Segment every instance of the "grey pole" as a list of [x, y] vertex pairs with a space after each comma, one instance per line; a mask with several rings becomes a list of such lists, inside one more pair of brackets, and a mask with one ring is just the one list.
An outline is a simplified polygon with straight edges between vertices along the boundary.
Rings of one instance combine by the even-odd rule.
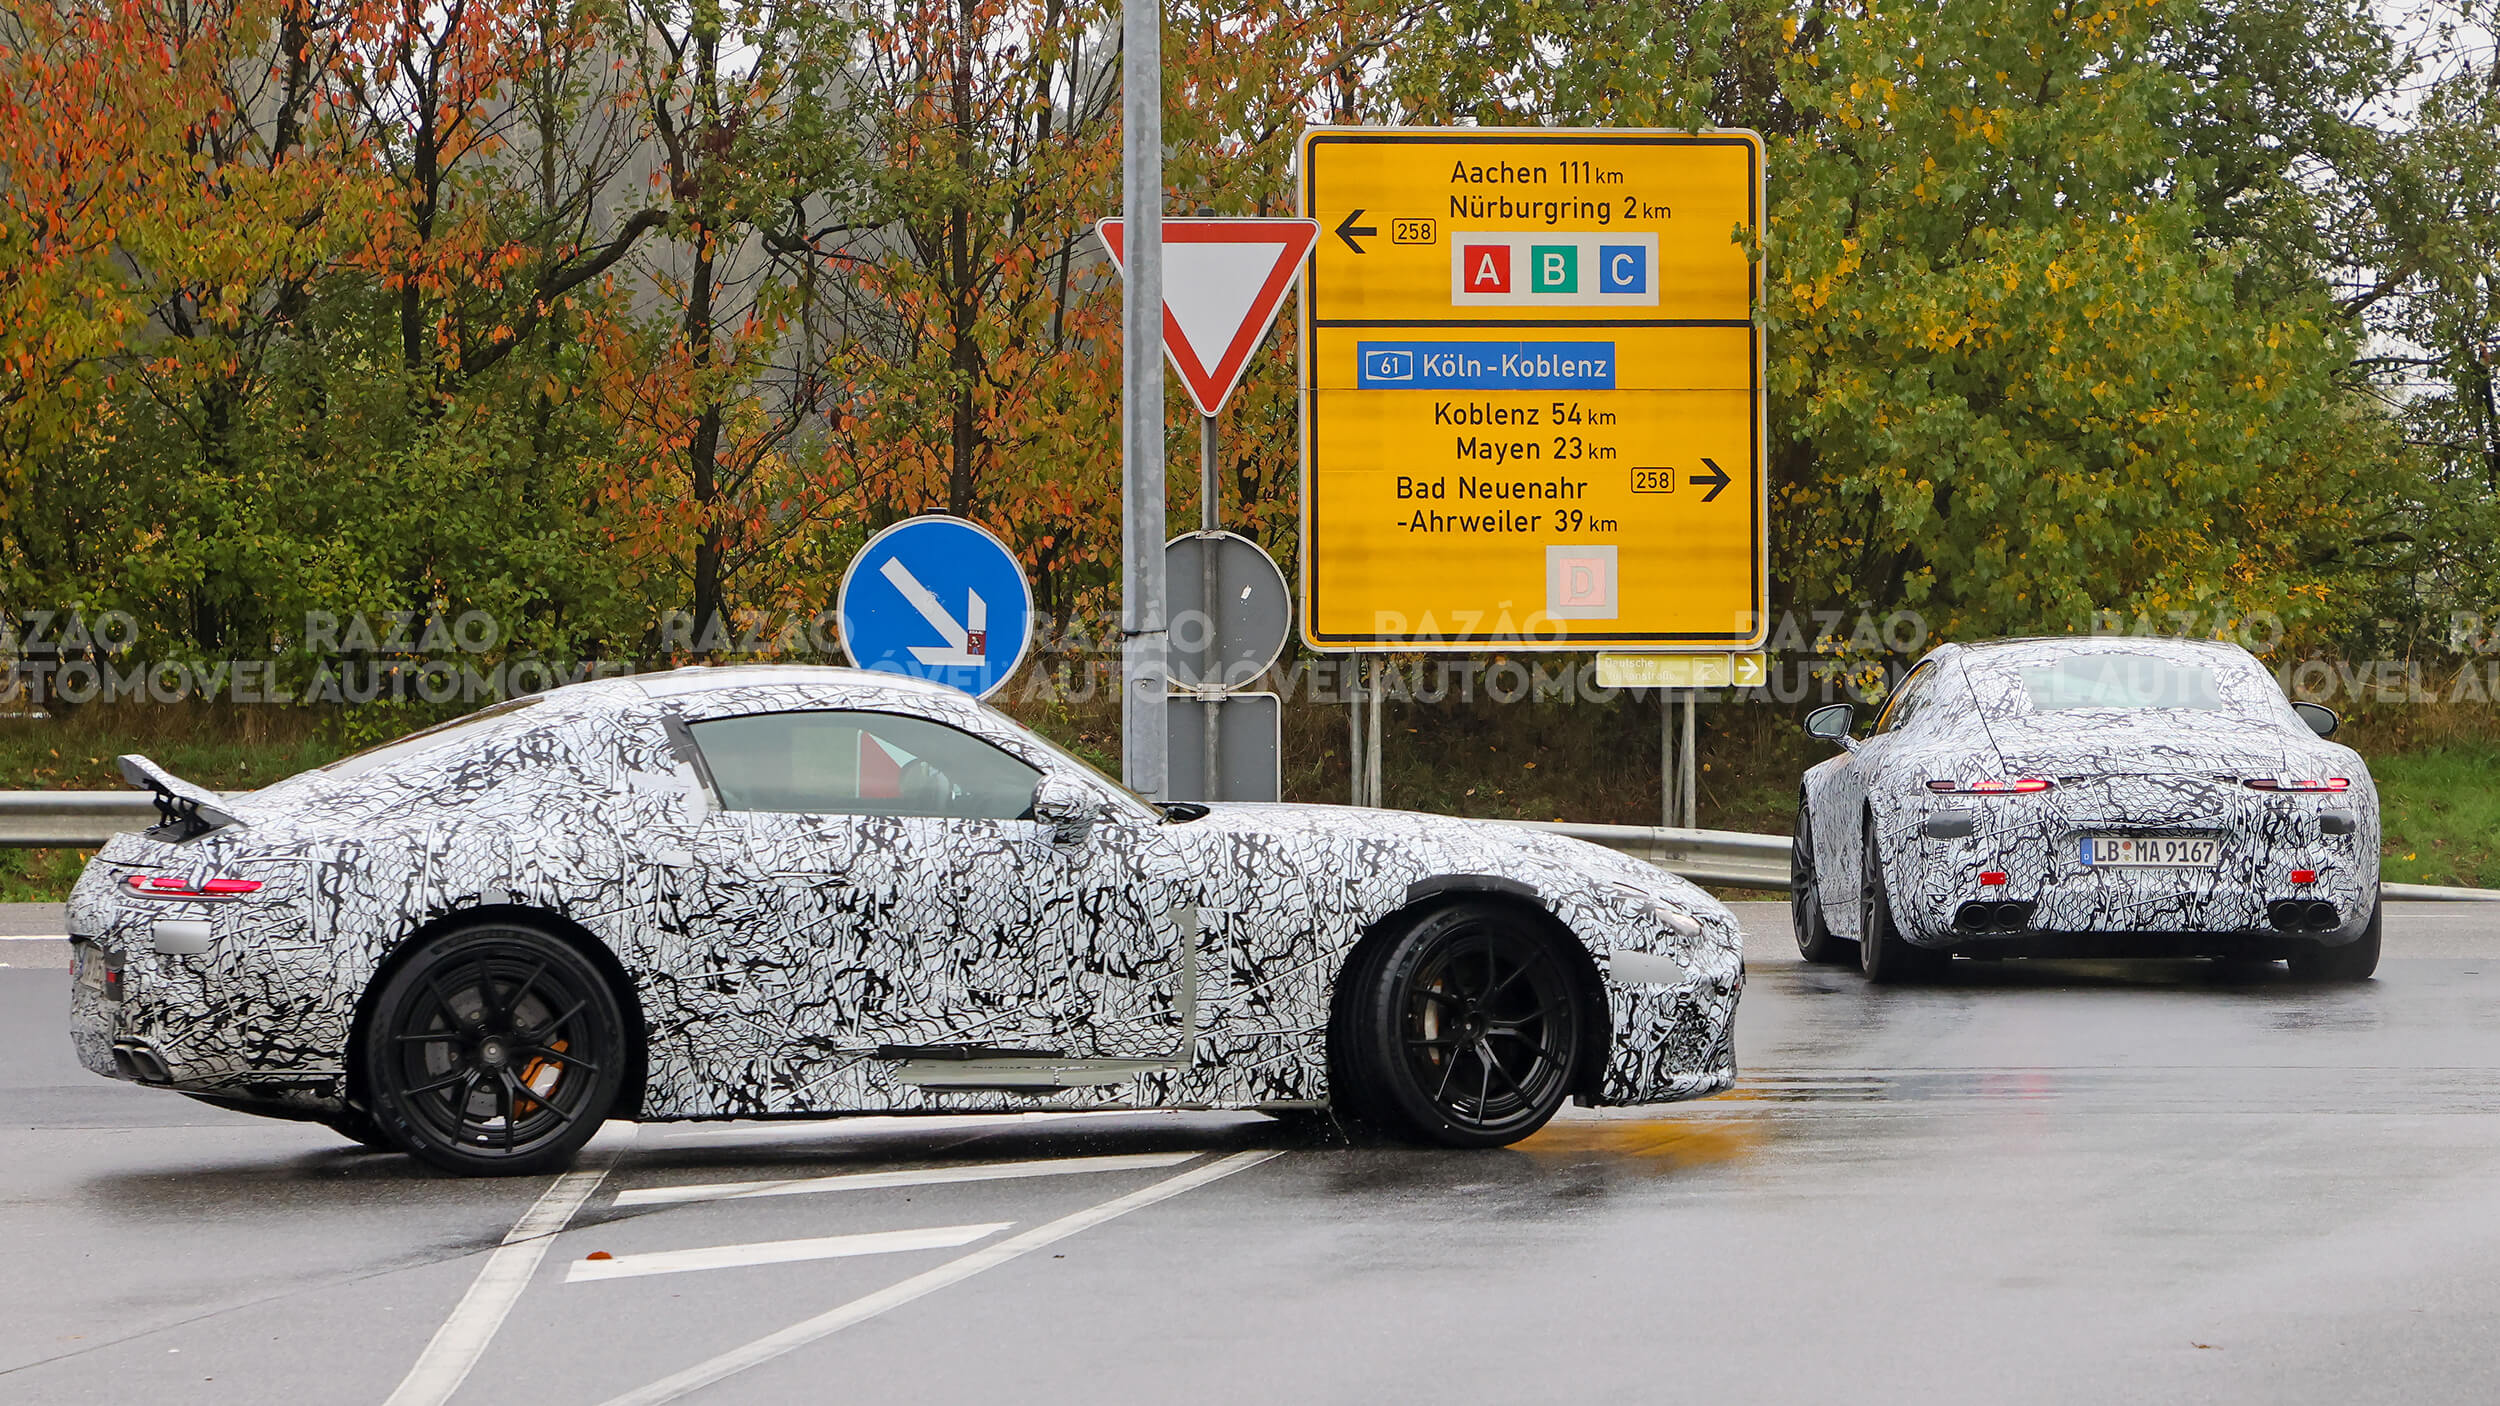
[[1683, 825], [1688, 828], [1697, 828], [1697, 757], [1695, 711], [1695, 694], [1688, 689], [1683, 695], [1683, 720], [1680, 770], [1681, 774]]
[[1676, 746], [1674, 733], [1675, 695], [1672, 690], [1661, 690], [1661, 723], [1660, 732], [1661, 754], [1661, 827], [1673, 828], [1678, 824], [1679, 798], [1675, 766]]
[[1165, 704], [1166, 654], [1164, 359], [1162, 344], [1162, 186], [1160, 88], [1160, 0], [1122, 0], [1123, 210], [1127, 264], [1122, 325], [1123, 373], [1123, 775], [1130, 788], [1153, 799], [1168, 795], [1168, 725]]
[[1350, 804], [1360, 806], [1365, 803], [1364, 748], [1364, 710], [1361, 672], [1364, 656], [1349, 654], [1346, 658], [1347, 699], [1349, 715]]
[[1367, 751], [1365, 772], [1368, 791], [1366, 805], [1377, 808], [1384, 804], [1383, 752], [1384, 696], [1381, 661], [1376, 655], [1369, 658], [1369, 677], [1366, 689], [1367, 706], [1369, 713], [1366, 744]]
[[[1220, 490], [1217, 467], [1218, 424], [1216, 415], [1202, 416], [1201, 459], [1202, 530], [1211, 533], [1220, 530]], [[1206, 800], [1225, 800], [1220, 773], [1220, 716], [1223, 706], [1220, 698], [1208, 697], [1200, 705]], [[1218, 555], [1211, 541], [1202, 556], [1202, 588], [1200, 599], [1209, 616], [1202, 627], [1207, 633], [1207, 657], [1211, 664], [1219, 660], [1214, 633], [1221, 615], [1217, 602], [1218, 580]], [[1229, 691], [1232, 682], [1227, 678], [1200, 681], [1202, 686], [1212, 681]]]

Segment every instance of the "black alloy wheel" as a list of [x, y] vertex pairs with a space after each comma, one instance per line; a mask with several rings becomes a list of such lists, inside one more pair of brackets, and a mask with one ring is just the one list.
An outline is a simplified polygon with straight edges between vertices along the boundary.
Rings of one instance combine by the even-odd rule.
[[2339, 946], [2308, 946], [2294, 951], [2287, 960], [2287, 967], [2294, 978], [2306, 981], [2333, 982], [2361, 982], [2371, 978], [2380, 959], [2382, 944], [2383, 904], [2374, 900], [2370, 918], [2362, 934], [2352, 942]]
[[1881, 866], [1879, 849], [1871, 821], [1867, 827], [1861, 867], [1861, 895], [1858, 955], [1861, 973], [1872, 983], [1889, 983], [1925, 979], [1940, 975], [1950, 955], [1911, 944], [1898, 930]]
[[1531, 917], [1499, 905], [1468, 903], [1438, 909], [1374, 952], [1355, 992], [1354, 1108], [1404, 1134], [1449, 1147], [1506, 1146], [1542, 1128], [1568, 1097], [1588, 1034], [1573, 976], [1554, 941]]
[[620, 1005], [603, 974], [572, 945], [534, 928], [497, 924], [461, 930], [432, 940], [392, 975], [372, 1013], [364, 1037], [364, 1079], [375, 1120], [401, 1147], [440, 1168], [467, 1175], [529, 1175], [562, 1168], [592, 1136], [617, 1100], [627, 1059]]
[[1813, 845], [1811, 819], [1804, 801], [1800, 796], [1792, 840], [1791, 885], [1792, 929], [1801, 957], [1809, 963], [1840, 965], [1856, 960], [1856, 945], [1831, 933], [1821, 904]]

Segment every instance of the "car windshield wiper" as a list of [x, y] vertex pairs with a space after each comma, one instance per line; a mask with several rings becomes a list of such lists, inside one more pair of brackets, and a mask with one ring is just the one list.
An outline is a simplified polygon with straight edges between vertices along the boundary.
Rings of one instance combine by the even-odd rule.
[[1211, 808], [1205, 804], [1194, 802], [1155, 802], [1154, 804], [1167, 822], [1189, 822], [1202, 818], [1210, 813]]

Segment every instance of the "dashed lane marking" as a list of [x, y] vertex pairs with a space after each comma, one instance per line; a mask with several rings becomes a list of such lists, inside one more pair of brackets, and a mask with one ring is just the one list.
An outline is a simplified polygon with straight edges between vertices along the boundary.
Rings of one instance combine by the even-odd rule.
[[1029, 1253], [1119, 1217], [1244, 1170], [1281, 1155], [1276, 1149], [1238, 1153], [1188, 1169], [1151, 1185], [983, 1247], [883, 1289], [844, 1304], [646, 1386], [611, 1399], [605, 1406], [656, 1406], [676, 1400]]
[[667, 1186], [621, 1191], [613, 1202], [618, 1207], [639, 1207], [704, 1201], [979, 1182], [1034, 1177], [1155, 1169], [1184, 1163], [1201, 1155], [1197, 1151], [1035, 1160], [790, 1179]]
[[527, 1285], [551, 1242], [595, 1191], [616, 1158], [612, 1149], [587, 1150], [575, 1170], [562, 1174], [516, 1222], [384, 1406], [438, 1406], [457, 1392]]
[[574, 1283], [672, 1273], [957, 1247], [1007, 1229], [1013, 1222], [995, 1222], [714, 1246], [573, 1261], [565, 1282]]

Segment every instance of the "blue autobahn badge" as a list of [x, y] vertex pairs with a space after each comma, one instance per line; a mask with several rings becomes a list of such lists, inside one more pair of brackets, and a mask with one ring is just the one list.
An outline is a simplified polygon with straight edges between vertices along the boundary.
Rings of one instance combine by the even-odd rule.
[[1481, 390], [1614, 389], [1616, 378], [1616, 345], [1612, 342], [1501, 342], [1479, 341], [1384, 342], [1364, 341], [1357, 345], [1357, 387], [1363, 389]]

